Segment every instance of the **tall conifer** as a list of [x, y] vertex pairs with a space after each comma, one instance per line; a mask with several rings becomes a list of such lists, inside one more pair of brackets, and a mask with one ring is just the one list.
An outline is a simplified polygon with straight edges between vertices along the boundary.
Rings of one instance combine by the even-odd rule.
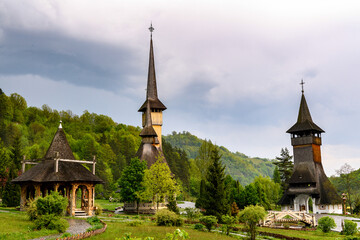
[[205, 215], [212, 215], [216, 216], [221, 221], [221, 216], [227, 214], [229, 210], [228, 198], [226, 198], [225, 179], [225, 167], [220, 160], [221, 156], [219, 154], [219, 150], [216, 146], [211, 153], [211, 163], [208, 168], [206, 176], [205, 195], [203, 207], [206, 210]]

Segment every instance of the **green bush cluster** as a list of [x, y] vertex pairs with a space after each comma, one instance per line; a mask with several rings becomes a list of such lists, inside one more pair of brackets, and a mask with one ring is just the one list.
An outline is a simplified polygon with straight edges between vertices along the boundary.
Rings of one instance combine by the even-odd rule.
[[100, 220], [97, 216], [92, 216], [94, 217], [88, 217], [86, 221], [91, 225], [93, 226], [89, 228], [88, 227], [87, 232], [93, 231], [99, 229], [100, 229], [104, 226], [103, 225]]
[[39, 230], [45, 228], [53, 230], [57, 230], [59, 232], [65, 232], [68, 227], [69, 227], [69, 223], [65, 220], [60, 218], [64, 213], [67, 206], [67, 199], [61, 196], [57, 192], [53, 192], [45, 197], [38, 198], [34, 201], [30, 202], [29, 206], [27, 209], [27, 214], [30, 220], [34, 222], [35, 228]]
[[199, 219], [201, 223], [203, 223], [208, 230], [209, 231], [211, 231], [212, 227], [216, 224], [217, 224], [217, 218], [214, 216], [204, 216]]
[[155, 216], [156, 218], [156, 222], [158, 226], [181, 226], [183, 225], [183, 221], [180, 217], [180, 216], [171, 211], [170, 211], [166, 209], [161, 209], [163, 210], [158, 211]]
[[188, 207], [184, 209], [186, 213], [186, 216], [188, 220], [193, 220], [199, 218], [201, 215], [200, 210], [196, 208], [188, 208]]
[[236, 220], [236, 218], [232, 216], [224, 215], [222, 217], [222, 224], [223, 222], [222, 229], [223, 233], [226, 233], [226, 235], [229, 235], [230, 231], [230, 228], [235, 224]]
[[336, 227], [336, 225], [334, 219], [330, 217], [323, 217], [318, 220], [318, 227], [321, 231], [325, 233], [330, 232], [331, 229]]
[[358, 232], [357, 223], [354, 222], [350, 220], [344, 220], [344, 225], [342, 233], [346, 235], [353, 235], [357, 233]]
[[204, 225], [200, 223], [196, 223], [194, 226], [195, 231], [196, 230], [200, 230], [201, 231], [206, 227]]

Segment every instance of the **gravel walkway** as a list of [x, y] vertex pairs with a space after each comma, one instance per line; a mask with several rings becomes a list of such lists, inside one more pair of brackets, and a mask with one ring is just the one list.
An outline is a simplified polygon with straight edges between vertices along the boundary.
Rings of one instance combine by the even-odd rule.
[[[74, 235], [86, 232], [87, 229], [91, 227], [92, 226], [83, 219], [66, 219], [69, 223], [70, 226], [69, 227], [66, 232], [71, 234]], [[60, 234], [53, 235], [37, 238], [31, 240], [37, 240], [50, 239], [55, 239], [60, 237], [64, 234], [62, 233]]]

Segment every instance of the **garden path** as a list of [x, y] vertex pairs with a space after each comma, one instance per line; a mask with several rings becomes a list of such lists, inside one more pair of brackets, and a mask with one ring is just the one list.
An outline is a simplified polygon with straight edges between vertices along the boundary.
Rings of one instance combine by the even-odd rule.
[[[83, 219], [66, 219], [69, 223], [70, 226], [69, 227], [66, 232], [72, 234], [72, 235], [76, 235], [81, 233], [86, 232], [86, 230], [92, 226]], [[51, 238], [58, 238], [62, 236], [64, 234], [56, 234], [58, 235], [53, 235], [37, 238], [31, 240], [43, 240]]]

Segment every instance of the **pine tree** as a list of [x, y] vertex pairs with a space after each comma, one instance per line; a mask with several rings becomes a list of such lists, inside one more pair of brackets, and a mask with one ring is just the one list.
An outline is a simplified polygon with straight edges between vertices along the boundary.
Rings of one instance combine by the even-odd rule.
[[285, 149], [281, 149], [281, 152], [280, 157], [276, 157], [276, 159], [277, 161], [273, 163], [278, 167], [278, 168], [280, 175], [281, 181], [281, 185], [283, 190], [286, 190], [288, 186], [288, 182], [292, 174], [293, 170], [293, 162], [291, 161], [293, 157], [292, 155], [291, 157], [289, 151], [286, 147]]
[[11, 161], [9, 168], [9, 173], [3, 194], [3, 204], [9, 207], [12, 207], [19, 206], [20, 200], [20, 186], [11, 183], [11, 179], [12, 180], [18, 176], [18, 173], [21, 167], [22, 154], [21, 147], [21, 142], [20, 137], [19, 135], [15, 137], [12, 150], [11, 153]]
[[200, 183], [200, 188], [199, 193], [200, 191], [199, 197], [196, 201], [195, 206], [197, 208], [203, 208], [205, 199], [206, 198], [205, 195], [205, 184], [206, 186], [205, 180], [201, 180]]
[[219, 150], [216, 146], [211, 153], [211, 163], [207, 169], [205, 190], [204, 197], [203, 208], [206, 210], [205, 215], [212, 215], [217, 217], [220, 222], [221, 216], [227, 214], [229, 210], [228, 200], [226, 196], [225, 177], [225, 167], [220, 160], [221, 156], [219, 154]]
[[9, 175], [8, 180], [6, 183], [3, 195], [3, 197], [2, 201], [5, 206], [10, 207], [15, 207], [20, 205], [20, 186], [12, 183], [11, 184], [11, 180], [17, 177], [17, 172], [15, 168], [14, 169], [14, 164], [13, 164], [9, 171]]
[[277, 183], [281, 184], [281, 178], [278, 166], [276, 166], [273, 173], [273, 180], [276, 184]]

